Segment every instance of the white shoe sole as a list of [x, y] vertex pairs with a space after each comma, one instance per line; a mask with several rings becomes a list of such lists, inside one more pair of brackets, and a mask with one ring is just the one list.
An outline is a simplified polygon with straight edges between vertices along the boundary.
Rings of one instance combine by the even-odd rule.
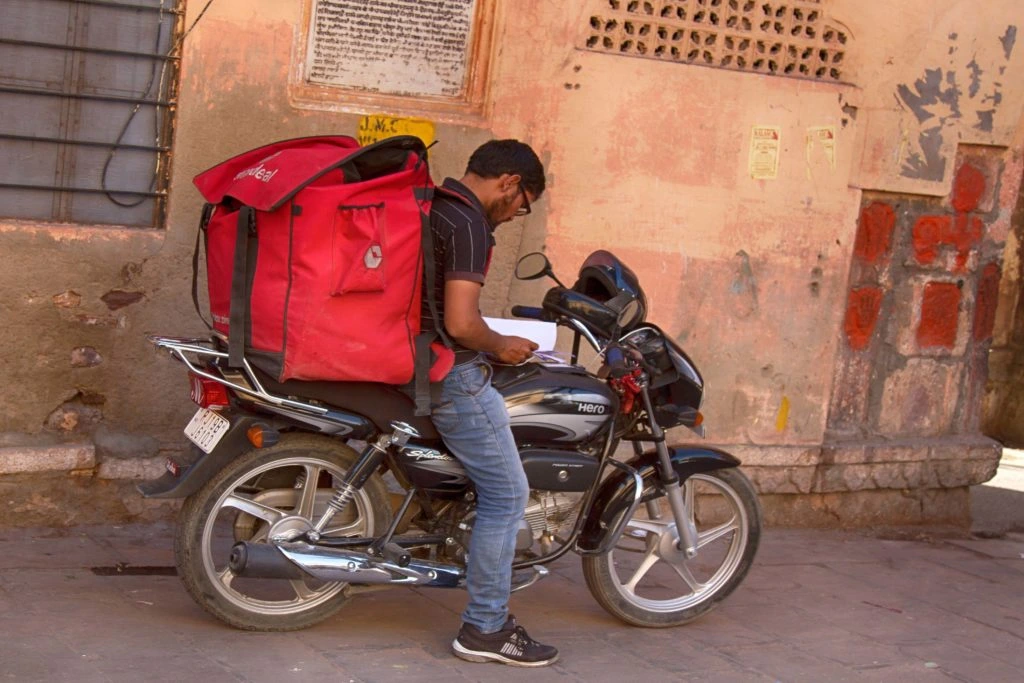
[[456, 639], [452, 644], [452, 648], [453, 652], [457, 657], [466, 661], [483, 663], [492, 662], [496, 662], [512, 666], [525, 667], [542, 667], [555, 663], [558, 658], [558, 654], [549, 659], [535, 662], [527, 662], [510, 659], [498, 653], [482, 651], [474, 651], [466, 648]]

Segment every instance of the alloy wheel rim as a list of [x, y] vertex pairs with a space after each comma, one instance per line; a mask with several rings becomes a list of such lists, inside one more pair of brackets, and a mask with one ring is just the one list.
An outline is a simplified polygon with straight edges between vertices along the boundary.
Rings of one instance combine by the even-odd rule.
[[[733, 577], [741, 562], [749, 531], [749, 519], [738, 493], [720, 479], [698, 474], [687, 479], [685, 493], [692, 522], [695, 483], [709, 484], [728, 502], [732, 513], [729, 520], [705, 530], [698, 529], [698, 560], [703, 549], [731, 534], [721, 562], [709, 577], [702, 581], [694, 575], [682, 550], [677, 547], [679, 536], [670, 514], [665, 522], [631, 519], [622, 535], [633, 540], [644, 540], [643, 558], [639, 567], [630, 571], [630, 576], [623, 580], [617, 568], [616, 552], [638, 552], [621, 547], [622, 541], [605, 556], [613, 585], [617, 592], [633, 605], [645, 610], [658, 613], [670, 613], [689, 608], [701, 603], [714, 594]], [[653, 599], [637, 594], [637, 586], [658, 564], [667, 564], [673, 571], [674, 579], [687, 585], [692, 592], [669, 599]], [[656, 501], [666, 500], [662, 497]]]
[[[306, 483], [313, 481], [314, 490], [321, 472], [327, 472], [339, 480], [345, 474], [332, 462], [306, 456], [277, 460], [245, 473], [230, 484], [214, 505], [215, 512], [207, 517], [203, 530], [201, 554], [203, 567], [215, 590], [231, 604], [247, 611], [268, 615], [284, 615], [305, 611], [331, 600], [347, 587], [347, 582], [322, 582], [317, 588], [310, 588], [304, 579], [289, 580], [294, 597], [289, 600], [266, 600], [250, 596], [231, 587], [236, 577], [228, 567], [218, 570], [212, 550], [214, 531], [220, 513], [228, 507], [252, 515], [273, 526], [270, 510], [275, 510], [279, 518], [296, 517], [294, 513], [263, 504], [251, 497], [238, 494], [237, 489], [261, 475], [276, 469], [299, 466], [305, 469]], [[367, 513], [370, 508], [366, 493], [360, 489], [348, 505], [356, 508], [356, 522], [341, 528], [341, 535], [365, 534]], [[314, 520], [322, 511], [319, 498], [326, 500], [330, 495], [321, 495], [314, 491], [311, 500]], [[339, 528], [326, 530], [324, 536], [339, 535]], [[305, 485], [299, 494], [299, 504], [304, 503], [303, 492], [307, 491]], [[333, 489], [319, 489], [327, 494], [333, 495]]]

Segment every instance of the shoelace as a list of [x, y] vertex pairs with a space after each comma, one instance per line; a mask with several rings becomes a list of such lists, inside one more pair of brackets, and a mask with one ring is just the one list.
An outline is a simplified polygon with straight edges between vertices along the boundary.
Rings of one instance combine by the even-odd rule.
[[536, 641], [529, 637], [523, 626], [516, 625], [511, 640], [519, 647], [523, 648], [524, 650], [536, 644]]

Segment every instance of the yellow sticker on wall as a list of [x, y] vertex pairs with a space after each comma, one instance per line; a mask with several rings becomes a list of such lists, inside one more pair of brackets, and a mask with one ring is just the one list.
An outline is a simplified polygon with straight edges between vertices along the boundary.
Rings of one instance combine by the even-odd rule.
[[750, 176], [754, 179], [776, 179], [778, 174], [781, 131], [780, 127], [762, 126], [753, 126], [750, 144], [749, 167]]
[[419, 138], [428, 146], [434, 142], [434, 123], [428, 120], [419, 118], [405, 118], [379, 114], [363, 116], [359, 123], [357, 137], [360, 144], [365, 145], [398, 135], [411, 135]]
[[776, 429], [779, 433], [785, 430], [788, 422], [790, 406], [790, 402], [787, 396], [783, 396], [781, 402], [777, 415], [776, 424]]

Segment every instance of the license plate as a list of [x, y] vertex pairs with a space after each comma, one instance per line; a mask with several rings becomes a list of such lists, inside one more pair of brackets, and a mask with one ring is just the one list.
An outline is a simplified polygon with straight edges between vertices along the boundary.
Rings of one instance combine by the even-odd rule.
[[211, 453], [214, 448], [230, 427], [230, 422], [215, 412], [201, 407], [193, 417], [184, 430], [185, 435], [202, 450], [207, 454]]

